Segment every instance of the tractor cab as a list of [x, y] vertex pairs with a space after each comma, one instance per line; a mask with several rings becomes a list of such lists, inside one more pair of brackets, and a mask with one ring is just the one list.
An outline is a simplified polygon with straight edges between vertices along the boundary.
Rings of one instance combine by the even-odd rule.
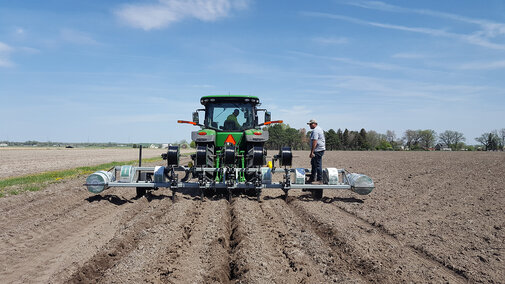
[[204, 127], [215, 129], [218, 131], [240, 131], [253, 128], [257, 125], [257, 117], [255, 114], [256, 110], [254, 104], [250, 102], [237, 102], [216, 101], [212, 102], [205, 103], [205, 114]]
[[[203, 127], [215, 130], [219, 132], [224, 131], [234, 131], [232, 132], [243, 131], [249, 129], [259, 128], [257, 111], [258, 112], [257, 106], [260, 104], [258, 97], [248, 96], [206, 96], [201, 98], [201, 104], [206, 108], [197, 111], [205, 111], [205, 115]], [[193, 121], [199, 124], [198, 112], [193, 114]], [[269, 116], [270, 114], [264, 110], [259, 111], [265, 111], [265, 121], [270, 120]]]
[[[206, 108], [200, 109], [193, 113], [193, 121], [177, 121], [180, 123], [187, 123], [202, 127], [201, 130], [192, 132], [192, 140], [199, 146], [204, 146], [208, 148], [217, 148], [216, 151], [225, 146], [225, 144], [230, 143], [240, 151], [246, 151], [253, 147], [263, 147], [268, 138], [268, 132], [261, 129], [262, 126], [274, 123], [282, 123], [282, 121], [271, 121], [271, 114], [265, 109], [258, 109], [260, 102], [258, 98], [254, 96], [229, 96], [218, 95], [214, 96], [205, 96], [201, 98], [200, 102]], [[259, 123], [258, 116], [259, 112], [264, 112], [264, 122]], [[200, 112], [204, 112], [204, 122], [200, 124]]]
[[[211, 168], [227, 167], [232, 168], [258, 168], [265, 165], [266, 153], [265, 144], [269, 137], [268, 131], [261, 129], [262, 126], [274, 123], [282, 123], [282, 121], [271, 121], [271, 114], [264, 109], [258, 109], [260, 102], [256, 96], [238, 96], [216, 95], [202, 97], [200, 101], [204, 108], [193, 112], [193, 121], [177, 121], [181, 123], [187, 123], [200, 126], [200, 130], [192, 132], [191, 137], [196, 147], [196, 152], [192, 157], [195, 166]], [[222, 180], [222, 176], [214, 172], [210, 172], [203, 176], [206, 180], [218, 181]], [[236, 177], [241, 181], [251, 181], [252, 177], [245, 172]], [[259, 124], [258, 117], [258, 112], [264, 112], [264, 121]], [[204, 118], [203, 123], [200, 122], [200, 112], [204, 112]]]

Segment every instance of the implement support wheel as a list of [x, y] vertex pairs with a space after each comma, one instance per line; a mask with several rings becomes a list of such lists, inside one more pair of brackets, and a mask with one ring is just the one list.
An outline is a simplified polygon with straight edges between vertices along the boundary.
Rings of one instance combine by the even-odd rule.
[[171, 198], [172, 202], [175, 202], [176, 200], [176, 191], [174, 190], [172, 190], [172, 197]]
[[312, 189], [312, 194], [311, 194], [313, 199], [318, 200], [322, 199], [323, 195], [323, 189], [314, 189], [313, 191]]
[[145, 196], [146, 192], [146, 188], [142, 187], [136, 187], [136, 197], [139, 198], [143, 196]]

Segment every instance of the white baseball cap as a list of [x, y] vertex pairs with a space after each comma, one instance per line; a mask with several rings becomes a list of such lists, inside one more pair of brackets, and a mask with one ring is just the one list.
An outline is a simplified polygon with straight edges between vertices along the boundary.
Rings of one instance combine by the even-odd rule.
[[309, 125], [313, 123], [317, 124], [317, 121], [315, 119], [311, 119], [307, 124]]

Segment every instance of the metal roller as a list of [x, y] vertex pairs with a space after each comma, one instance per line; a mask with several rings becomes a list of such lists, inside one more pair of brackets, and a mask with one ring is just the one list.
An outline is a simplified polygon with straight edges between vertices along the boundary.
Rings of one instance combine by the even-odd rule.
[[111, 172], [103, 171], [99, 171], [90, 175], [86, 180], [86, 184], [88, 191], [89, 191], [96, 194], [100, 193], [107, 188], [109, 183], [115, 181], [115, 177], [114, 176]]
[[179, 166], [179, 161], [180, 153], [179, 146], [169, 146], [167, 154], [167, 162], [168, 166]]
[[280, 150], [279, 154], [280, 162], [280, 166], [291, 166], [292, 164], [292, 152], [290, 147], [282, 147]]
[[196, 153], [195, 165], [198, 166], [206, 166], [207, 162], [207, 147], [205, 146], [197, 146]]
[[361, 195], [366, 195], [370, 193], [371, 193], [375, 186], [374, 185], [373, 180], [369, 177], [363, 174], [354, 173], [350, 173], [346, 175], [349, 182], [349, 185], [351, 185], [351, 191], [352, 191]]
[[234, 164], [235, 162], [235, 147], [232, 145], [227, 145], [224, 150], [224, 158], [223, 160], [224, 164]]
[[265, 164], [265, 158], [266, 154], [263, 148], [264, 147], [256, 146], [249, 150], [248, 155], [249, 166], [261, 166]]

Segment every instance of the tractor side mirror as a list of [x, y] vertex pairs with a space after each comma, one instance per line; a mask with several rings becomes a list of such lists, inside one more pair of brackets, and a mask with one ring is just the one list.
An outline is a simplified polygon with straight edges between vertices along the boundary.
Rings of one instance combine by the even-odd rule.
[[194, 112], [192, 113], [193, 121], [194, 123], [199, 124], [199, 114], [198, 112]]
[[270, 122], [271, 120], [271, 113], [267, 111], [265, 113], [265, 117], [264, 122]]

